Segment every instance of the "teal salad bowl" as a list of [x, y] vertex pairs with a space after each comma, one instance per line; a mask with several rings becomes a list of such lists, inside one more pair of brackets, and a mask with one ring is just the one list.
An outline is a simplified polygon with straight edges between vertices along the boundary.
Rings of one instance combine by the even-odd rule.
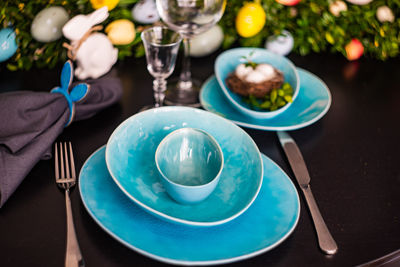
[[161, 142], [156, 150], [155, 159], [162, 183], [169, 194], [175, 201], [184, 204], [194, 204], [204, 200], [212, 193], [218, 183], [223, 167], [223, 154], [221, 149], [216, 140], [206, 132], [199, 129], [191, 128], [182, 128], [168, 134]]
[[[135, 203], [150, 213], [162, 219], [178, 223], [195, 226], [214, 226], [230, 221], [242, 214], [250, 207], [260, 191], [263, 178], [263, 165], [260, 151], [251, 137], [242, 129], [230, 121], [210, 112], [188, 107], [169, 106], [147, 110], [134, 115], [123, 122], [114, 130], [107, 143], [106, 150], [106, 165], [111, 177], [125, 195]], [[195, 204], [189, 205], [183, 205], [171, 198], [164, 185], [160, 180], [160, 174], [155, 161], [156, 150], [163, 139], [171, 133], [182, 128], [194, 128], [206, 132], [213, 137], [220, 146], [223, 156], [223, 167], [216, 187], [206, 199]], [[219, 167], [214, 168], [215, 173]], [[214, 164], [219, 161], [215, 160]]]
[[[299, 93], [300, 87], [300, 82], [298, 73], [293, 63], [284, 56], [278, 55], [261, 48], [236, 48], [225, 51], [217, 57], [214, 67], [216, 77], [221, 88], [225, 96], [232, 105], [232, 106], [245, 115], [256, 118], [270, 118], [280, 114], [289, 108], [289, 107], [296, 99]], [[239, 64], [246, 63], [248, 59], [257, 64], [264, 63], [270, 64], [272, 66], [283, 73], [284, 78], [284, 82], [288, 82], [292, 86], [293, 90], [292, 102], [290, 102], [274, 111], [262, 110], [253, 110], [250, 105], [244, 101], [243, 97], [230, 90], [227, 85], [226, 79], [230, 73], [234, 72], [236, 68]]]

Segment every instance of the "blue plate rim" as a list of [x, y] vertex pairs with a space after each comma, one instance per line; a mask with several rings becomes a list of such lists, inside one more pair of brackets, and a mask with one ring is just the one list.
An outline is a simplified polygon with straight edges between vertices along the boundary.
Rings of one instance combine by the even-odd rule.
[[[215, 76], [223, 93], [225, 97], [229, 99], [230, 104], [243, 114], [247, 116], [253, 115], [256, 119], [266, 119], [275, 117], [284, 112], [289, 108], [299, 95], [300, 91], [300, 84], [301, 84], [299, 75], [296, 67], [292, 61], [286, 57], [275, 54], [263, 48], [249, 47], [242, 47], [238, 48], [234, 48], [226, 51], [217, 56], [215, 61], [214, 68]], [[262, 53], [270, 54], [273, 56], [282, 57], [288, 64], [290, 66], [294, 69], [297, 82], [297, 87], [295, 88], [295, 92], [293, 96], [293, 101], [278, 109], [274, 111], [262, 111], [252, 110], [244, 106], [233, 98], [229, 89], [224, 86], [224, 82], [220, 76], [217, 70], [217, 64], [221, 59], [222, 56], [236, 51], [250, 51], [248, 50], [258, 51]]]
[[[159, 256], [136, 247], [128, 242], [124, 241], [105, 226], [103, 224], [92, 212], [84, 199], [86, 199], [82, 196], [81, 185], [81, 179], [78, 180], [79, 185], [79, 189], [81, 200], [86, 210], [95, 222], [107, 233], [116, 240], [127, 247], [143, 255], [155, 260], [165, 263], [184, 266], [189, 266], [194, 265], [201, 266], [205, 266], [221, 264], [232, 263], [240, 261], [254, 257], [269, 251], [280, 245], [283, 242], [293, 233], [297, 226], [299, 221], [301, 208], [300, 203], [300, 198], [297, 189], [293, 182], [283, 169], [276, 163], [264, 154], [260, 153], [261, 157], [263, 156], [269, 159], [271, 163], [277, 167], [285, 176], [296, 194], [296, 198], [298, 206], [296, 215], [296, 219], [289, 231], [277, 241], [273, 244], [257, 251], [240, 256], [223, 259], [219, 260], [201, 261], [197, 261], [177, 260]], [[105, 144], [93, 152], [86, 160], [82, 166], [79, 175], [80, 178], [83, 168], [92, 157], [107, 145]]]
[[[326, 91], [328, 95], [328, 102], [326, 106], [322, 112], [317, 116], [310, 120], [306, 122], [290, 126], [265, 126], [249, 123], [244, 122], [242, 121], [232, 120], [226, 117], [225, 118], [230, 120], [236, 124], [248, 128], [261, 130], [272, 131], [288, 131], [300, 129], [310, 125], [316, 122], [322, 118], [329, 110], [332, 102], [332, 96], [330, 91], [328, 87], [324, 81], [320, 78], [314, 74], [309, 71], [299, 67], [295, 67], [299, 71], [300, 81], [300, 87], [301, 85], [301, 71], [311, 76], [321, 82]], [[203, 108], [215, 114], [219, 114], [208, 109], [205, 101], [201, 92], [200, 93], [199, 98]], [[266, 121], [276, 117], [268, 118], [260, 118], [250, 117], [242, 113], [240, 113], [242, 116], [250, 118], [248, 119], [264, 120]], [[204, 86], [209, 83], [212, 79], [216, 79], [216, 75], [211, 75], [203, 84], [201, 90], [202, 91]], [[290, 107], [281, 113], [282, 114], [286, 112], [290, 111]], [[226, 103], [230, 104], [228, 100], [226, 98]], [[302, 90], [300, 90], [299, 93], [300, 95]], [[227, 114], [218, 113], [223, 115]]]
[[[263, 181], [264, 173], [264, 166], [263, 166], [261, 153], [257, 145], [251, 136], [247, 132], [243, 130], [243, 133], [247, 136], [258, 152], [259, 161], [261, 162], [261, 176], [257, 189], [254, 193], [252, 198], [247, 205], [243, 207], [240, 211], [229, 217], [222, 220], [215, 221], [211, 222], [203, 222], [193, 221], [182, 219], [172, 216], [168, 215], [153, 208], [140, 201], [130, 194], [123, 186], [113, 174], [110, 170], [108, 161], [107, 156], [108, 146], [106, 146], [106, 156], [105, 156], [107, 168], [113, 180], [124, 193], [127, 196], [137, 204], [144, 209], [155, 215], [180, 224], [202, 227], [209, 227], [223, 224], [235, 219], [246, 211], [253, 203], [257, 197], [261, 189]], [[130, 120], [144, 112], [148, 112], [151, 110], [146, 110], [135, 114], [131, 116], [122, 122], [113, 132], [109, 138], [107, 142], [108, 143], [119, 128], [123, 126], [128, 120]], [[173, 109], [178, 108], [187, 109], [191, 109], [195, 110], [199, 112], [208, 112], [215, 116], [216, 114], [206, 110], [202, 110], [189, 107], [164, 106], [156, 109]], [[220, 117], [230, 123], [234, 124], [233, 122], [224, 118]]]

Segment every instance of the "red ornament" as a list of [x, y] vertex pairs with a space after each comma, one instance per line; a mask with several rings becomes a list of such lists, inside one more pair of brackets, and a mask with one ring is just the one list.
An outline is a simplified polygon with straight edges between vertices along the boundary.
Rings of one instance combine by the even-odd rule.
[[364, 51], [364, 48], [362, 44], [358, 39], [354, 38], [345, 46], [346, 53], [347, 55], [347, 59], [351, 61], [354, 60], [356, 60], [361, 57]]
[[275, 1], [283, 5], [288, 6], [294, 6], [298, 4], [301, 0], [277, 0]]

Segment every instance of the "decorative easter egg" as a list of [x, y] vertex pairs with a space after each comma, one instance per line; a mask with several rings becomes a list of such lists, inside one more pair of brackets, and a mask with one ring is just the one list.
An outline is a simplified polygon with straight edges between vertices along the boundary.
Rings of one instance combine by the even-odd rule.
[[268, 50], [272, 52], [283, 56], [289, 54], [292, 49], [294, 45], [294, 41], [293, 37], [289, 31], [283, 30], [281, 34], [282, 35], [274, 36], [270, 36], [267, 40], [265, 44], [265, 48]]
[[133, 7], [132, 12], [132, 16], [134, 20], [140, 23], [145, 24], [150, 24], [155, 22], [159, 20], [160, 18], [157, 11], [156, 5], [154, 1], [155, 0], [142, 0], [139, 2]]
[[134, 24], [129, 20], [125, 19], [122, 19], [111, 22], [105, 29], [105, 33], [106, 32], [108, 37], [114, 45], [125, 45], [130, 43], [135, 39], [136, 33], [134, 26]]
[[266, 20], [266, 14], [263, 8], [260, 4], [253, 2], [247, 2], [239, 11], [236, 18], [236, 29], [239, 35], [246, 38], [254, 36], [262, 30], [265, 24]]
[[346, 56], [347, 54], [347, 59], [351, 61], [354, 60], [355, 60], [361, 57], [364, 51], [364, 48], [362, 44], [358, 39], [354, 38], [345, 46]]
[[340, 12], [348, 10], [347, 9], [347, 4], [345, 2], [338, 0], [340, 1], [336, 1], [330, 4], [329, 9], [332, 14], [337, 17], [340, 15]]
[[298, 11], [297, 8], [293, 7], [290, 7], [289, 10], [289, 14], [291, 18], [293, 18], [297, 16], [298, 15]]
[[1, 30], [0, 31], [0, 62], [2, 62], [7, 60], [13, 56], [16, 51], [18, 47], [16, 41], [16, 36], [15, 31], [11, 28], [5, 28]]
[[391, 9], [387, 6], [380, 6], [377, 10], [376, 15], [379, 21], [383, 23], [384, 22], [394, 22], [395, 17]]
[[373, 1], [371, 0], [347, 0], [347, 2], [349, 2], [353, 4], [360, 5], [364, 5], [369, 3]]
[[92, 6], [94, 9], [98, 9], [102, 7], [107, 6], [108, 10], [111, 10], [115, 8], [119, 2], [119, 0], [90, 0], [90, 2]]
[[301, 0], [277, 0], [275, 1], [283, 5], [289, 6], [293, 6], [298, 4]]
[[220, 26], [216, 25], [206, 31], [196, 36], [190, 40], [190, 55], [194, 57], [200, 57], [208, 55], [216, 51], [221, 45], [223, 41], [224, 35], [222, 30]]
[[59, 6], [55, 6], [44, 9], [37, 14], [34, 19], [31, 26], [31, 31], [32, 37], [36, 40], [40, 42], [51, 42], [61, 38], [62, 34], [62, 28], [69, 18], [68, 14], [64, 8]]

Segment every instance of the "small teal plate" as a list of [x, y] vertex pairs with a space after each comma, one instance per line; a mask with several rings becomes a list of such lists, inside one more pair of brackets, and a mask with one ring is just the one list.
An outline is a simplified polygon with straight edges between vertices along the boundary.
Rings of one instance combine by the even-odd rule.
[[[106, 164], [111, 175], [116, 183], [126, 195], [136, 203], [151, 213], [164, 219], [171, 220], [175, 222], [199, 226], [212, 226], [224, 223], [237, 217], [245, 211], [254, 201], [261, 187], [263, 174], [261, 154], [252, 138], [242, 129], [230, 121], [210, 112], [198, 109], [186, 107], [161, 107], [138, 113], [124, 121], [113, 133], [108, 141], [106, 151]], [[155, 153], [158, 146], [165, 136], [173, 131], [185, 127], [191, 127], [205, 131], [213, 137], [221, 147], [224, 159], [224, 164], [218, 185], [208, 198], [196, 204], [190, 205], [179, 204], [168, 195], [161, 183], [155, 160]]]
[[237, 111], [225, 96], [221, 89], [215, 76], [210, 77], [203, 85], [200, 94], [201, 103], [205, 109], [212, 112], [220, 115], [234, 122], [239, 125], [250, 128], [263, 130], [280, 131], [295, 130], [312, 124], [317, 121], [325, 115], [329, 109], [331, 104], [331, 95], [329, 89], [323, 81], [313, 74], [298, 67], [297, 69], [300, 79], [300, 87], [299, 94], [297, 98], [287, 110], [272, 118], [265, 118], [261, 119], [248, 116]]
[[108, 173], [105, 161], [105, 147], [102, 147], [91, 155], [80, 170], [79, 186], [82, 202], [91, 216], [104, 230], [118, 241], [137, 252], [156, 260], [172, 264], [189, 265], [206, 265], [227, 263], [246, 259], [268, 251], [279, 245], [292, 233], [296, 226], [299, 218], [300, 206], [298, 194], [292, 182], [282, 169], [266, 156], [262, 156], [265, 174], [260, 192], [253, 204], [244, 214], [231, 222], [213, 227], [195, 227], [168, 222], [151, 215], [135, 204], [121, 192]]

